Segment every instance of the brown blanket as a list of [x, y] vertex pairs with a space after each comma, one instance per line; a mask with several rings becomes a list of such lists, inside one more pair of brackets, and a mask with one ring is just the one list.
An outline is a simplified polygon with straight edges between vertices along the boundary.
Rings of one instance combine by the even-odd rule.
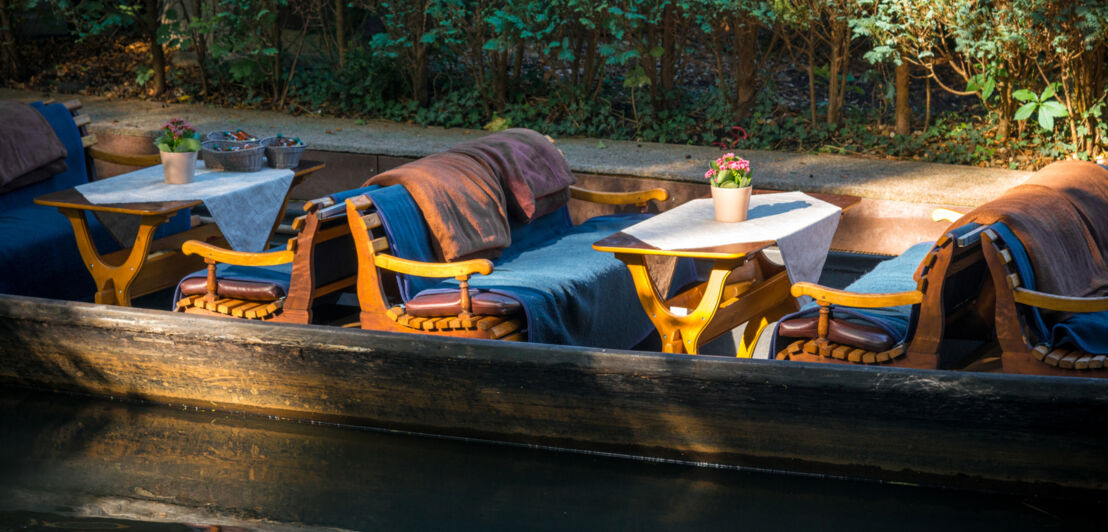
[[575, 183], [575, 179], [564, 157], [546, 137], [530, 129], [514, 128], [490, 135], [454, 146], [449, 151], [465, 154], [485, 163], [496, 175], [507, 197], [509, 210], [513, 217], [526, 223], [557, 210], [567, 203], [569, 196], [569, 186]]
[[65, 161], [67, 152], [50, 125], [38, 111], [26, 104], [12, 101], [0, 101], [0, 193], [24, 187], [49, 178], [68, 169]]
[[505, 196], [495, 175], [486, 166], [466, 155], [446, 152], [431, 155], [382, 173], [368, 180], [363, 186], [372, 185], [386, 186], [400, 184], [409, 192], [420, 209], [433, 235], [432, 243], [445, 261], [453, 261], [471, 258], [494, 258], [511, 243]]
[[1037, 172], [1025, 183], [1045, 186], [1065, 194], [1084, 218], [1102, 255], [1108, 258], [1108, 170], [1092, 162], [1069, 160], [1053, 163]]
[[978, 207], [955, 222], [954, 227], [970, 222], [985, 224], [1004, 222], [1022, 242], [1028, 253], [1036, 278], [1036, 290], [1067, 296], [1096, 296], [1108, 294], [1108, 268], [1095, 240], [1078, 210], [1066, 195], [1050, 187], [1024, 184], [1013, 188], [996, 199]]

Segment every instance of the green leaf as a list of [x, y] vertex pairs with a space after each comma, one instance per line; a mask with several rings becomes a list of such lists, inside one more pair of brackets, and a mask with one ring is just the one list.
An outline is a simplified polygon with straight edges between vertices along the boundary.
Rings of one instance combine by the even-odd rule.
[[1036, 102], [1030, 102], [1021, 106], [1016, 112], [1014, 116], [1014, 120], [1020, 121], [1028, 119], [1032, 114], [1038, 105]]
[[1049, 113], [1053, 117], [1063, 117], [1068, 115], [1068, 111], [1063, 104], [1054, 100], [1043, 102], [1040, 105], [1040, 113], [1045, 112]]
[[201, 147], [201, 143], [198, 139], [194, 138], [185, 138], [180, 141], [175, 151], [180, 152], [186, 152], [199, 151]]
[[1054, 126], [1054, 117], [1040, 108], [1040, 112], [1038, 114], [1038, 121], [1040, 126], [1047, 130], [1052, 131]]
[[1039, 98], [1040, 101], [1045, 101], [1050, 99], [1054, 97], [1055, 95], [1054, 89], [1050, 86], [1047, 86], [1044, 90]]
[[1038, 99], [1035, 93], [1027, 89], [1021, 89], [1013, 92], [1012, 97], [1022, 102], [1034, 101]]
[[987, 100], [993, 93], [996, 85], [995, 78], [988, 78], [982, 88], [982, 93], [981, 95], [982, 99]]
[[655, 59], [660, 58], [664, 55], [664, 49], [660, 46], [655, 46], [649, 51], [649, 55]]
[[172, 152], [172, 150], [167, 143], [158, 142], [154, 145], [161, 151], [168, 152]]

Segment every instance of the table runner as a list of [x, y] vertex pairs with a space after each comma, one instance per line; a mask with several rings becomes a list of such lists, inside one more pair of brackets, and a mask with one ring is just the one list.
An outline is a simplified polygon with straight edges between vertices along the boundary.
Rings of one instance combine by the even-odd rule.
[[827, 257], [831, 241], [839, 222], [841, 211], [839, 207], [799, 192], [769, 194], [758, 194], [751, 197], [747, 221], [735, 223], [715, 222], [712, 199], [694, 200], [623, 230], [624, 233], [663, 250], [687, 250], [731, 244], [774, 240], [781, 252], [791, 282], [817, 282]]
[[[90, 203], [99, 204], [194, 200], [202, 201], [232, 248], [239, 251], [257, 252], [263, 251], [273, 225], [276, 220], [294, 176], [293, 170], [264, 168], [256, 172], [232, 172], [207, 169], [202, 161], [198, 161], [194, 182], [180, 185], [169, 185], [164, 182], [163, 167], [159, 165], [75, 187]], [[121, 228], [109, 218], [104, 222], [122, 242], [134, 238], [134, 228]], [[119, 236], [117, 232], [130, 232]]]

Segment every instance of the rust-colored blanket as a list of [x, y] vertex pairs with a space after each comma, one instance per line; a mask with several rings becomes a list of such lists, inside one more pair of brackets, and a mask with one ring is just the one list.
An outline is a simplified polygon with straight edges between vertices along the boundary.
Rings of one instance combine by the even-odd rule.
[[1004, 222], [1021, 241], [1026, 249], [1036, 276], [1037, 290], [1065, 296], [1096, 296], [1108, 294], [1108, 267], [1095, 239], [1089, 230], [1080, 212], [1067, 195], [1054, 188], [1037, 184], [1025, 184], [1010, 189], [999, 197], [969, 212], [953, 225], [958, 226], [971, 222], [986, 224]]
[[489, 168], [470, 157], [459, 153], [444, 152], [428, 156], [377, 175], [367, 181], [363, 186], [374, 185], [386, 186], [399, 184], [405, 188], [419, 207], [432, 233], [432, 243], [443, 260], [452, 261], [474, 258], [494, 258], [511, 243], [505, 197], [497, 178]]
[[1034, 174], [1025, 184], [1041, 185], [1058, 191], [1066, 195], [1082, 215], [1090, 230], [1101, 254], [1108, 259], [1108, 170], [1092, 162], [1071, 160], [1066, 160], [1050, 164]]
[[564, 157], [548, 138], [530, 129], [514, 128], [456, 145], [450, 151], [467, 155], [485, 163], [494, 173], [499, 180], [508, 200], [509, 211], [513, 217], [526, 223], [557, 210], [567, 203], [569, 196], [569, 186], [575, 183], [575, 179]]
[[52, 128], [43, 116], [28, 104], [12, 101], [0, 101], [0, 174], [0, 193], [30, 185], [46, 179], [66, 170], [66, 150]]

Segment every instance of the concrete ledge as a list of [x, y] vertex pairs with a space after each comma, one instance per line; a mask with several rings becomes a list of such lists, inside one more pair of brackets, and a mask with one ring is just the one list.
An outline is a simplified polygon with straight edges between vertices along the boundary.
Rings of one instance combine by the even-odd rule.
[[[48, 96], [28, 91], [0, 89], [0, 98], [28, 101], [50, 97], [59, 100], [78, 98], [84, 102], [87, 114], [94, 120], [89, 129], [100, 135], [152, 137], [169, 118], [183, 117], [203, 131], [241, 128], [262, 137], [280, 132], [301, 138], [315, 151], [416, 158], [446, 149], [455, 144], [487, 133], [483, 131], [426, 127], [392, 122], [293, 116], [278, 112], [225, 109], [193, 104], [165, 104], [136, 100], [110, 100], [102, 97], [54, 94]], [[870, 199], [941, 205], [976, 206], [1029, 178], [1030, 172], [860, 157], [747, 150], [735, 150], [751, 161], [755, 171], [755, 186], [760, 188], [858, 195]], [[558, 144], [575, 172], [648, 178], [702, 184], [708, 162], [722, 154], [719, 148], [581, 138], [558, 138]]]

